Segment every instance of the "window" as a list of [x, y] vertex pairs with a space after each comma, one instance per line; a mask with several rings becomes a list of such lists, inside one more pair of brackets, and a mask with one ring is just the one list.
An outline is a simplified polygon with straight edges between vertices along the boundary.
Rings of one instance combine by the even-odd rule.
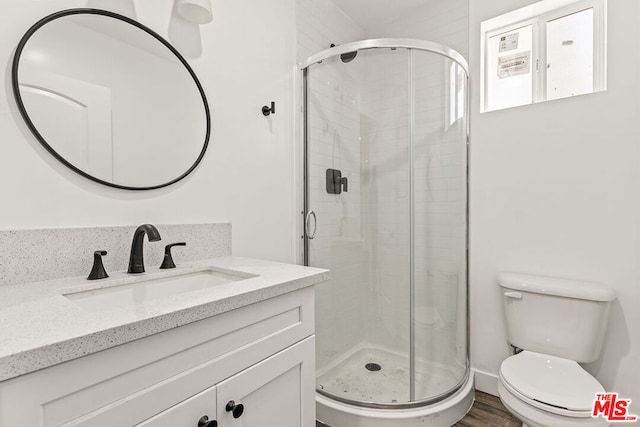
[[458, 64], [452, 61], [449, 70], [450, 75], [449, 78], [449, 98], [449, 126], [453, 125], [457, 120], [463, 118], [466, 112], [466, 99], [465, 95], [466, 91], [466, 74], [463, 68]]
[[605, 90], [606, 80], [606, 33], [605, 28], [606, 0], [590, 0], [577, 2], [568, 0], [545, 0], [484, 22], [481, 26], [482, 36], [482, 66], [481, 111], [485, 112]]

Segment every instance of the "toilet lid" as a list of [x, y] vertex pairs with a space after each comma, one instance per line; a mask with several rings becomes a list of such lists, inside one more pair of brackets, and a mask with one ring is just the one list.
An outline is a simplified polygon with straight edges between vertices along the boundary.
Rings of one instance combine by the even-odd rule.
[[500, 368], [500, 375], [513, 389], [528, 398], [538, 402], [573, 411], [588, 411], [592, 409], [596, 393], [605, 393], [603, 387], [575, 361], [527, 351], [523, 351], [510, 357], [503, 362]]

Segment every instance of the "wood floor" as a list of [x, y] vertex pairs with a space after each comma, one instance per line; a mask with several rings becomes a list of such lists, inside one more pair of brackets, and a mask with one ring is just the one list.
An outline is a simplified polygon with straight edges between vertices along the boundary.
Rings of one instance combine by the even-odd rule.
[[502, 404], [499, 398], [476, 390], [474, 403], [468, 414], [461, 420], [452, 427], [521, 427], [523, 422], [512, 416], [506, 408]]
[[[499, 398], [476, 390], [475, 395], [475, 400], [472, 408], [466, 416], [452, 427], [522, 427], [522, 422], [512, 416], [502, 404]], [[330, 427], [317, 421], [315, 427]]]

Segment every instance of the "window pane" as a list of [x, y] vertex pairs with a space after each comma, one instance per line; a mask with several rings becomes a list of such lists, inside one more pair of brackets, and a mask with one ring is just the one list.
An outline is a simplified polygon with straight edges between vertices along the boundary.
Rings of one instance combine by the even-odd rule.
[[485, 111], [489, 111], [523, 105], [532, 103], [532, 25], [528, 25], [521, 28], [490, 37], [487, 44], [486, 83], [485, 93], [486, 105]]
[[550, 100], [593, 92], [594, 87], [593, 72], [593, 56], [594, 52], [593, 35], [593, 9], [589, 9], [562, 17], [548, 22], [546, 27], [547, 39], [547, 99]]

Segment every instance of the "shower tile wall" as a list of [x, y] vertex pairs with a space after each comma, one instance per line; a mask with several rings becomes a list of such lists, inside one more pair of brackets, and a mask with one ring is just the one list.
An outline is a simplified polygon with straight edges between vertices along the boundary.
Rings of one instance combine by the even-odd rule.
[[330, 47], [332, 43], [338, 45], [344, 43], [363, 39], [365, 35], [363, 29], [349, 17], [330, 0], [296, 0], [297, 49], [297, 62], [302, 61], [310, 56]]
[[462, 69], [449, 60], [439, 56], [417, 53], [415, 57], [415, 168], [415, 299], [416, 321], [421, 326], [416, 328], [416, 354], [418, 358], [445, 365], [451, 365], [454, 358], [458, 363], [457, 368], [464, 371], [466, 351], [465, 283], [466, 279], [465, 249], [466, 219], [466, 163], [465, 156], [466, 124], [464, 111], [466, 107], [464, 74]]
[[[465, 235], [464, 122], [458, 114], [464, 112], [464, 101], [460, 104], [458, 96], [464, 93], [464, 80], [459, 69], [440, 56], [415, 51], [415, 201], [416, 321], [425, 327], [416, 327], [417, 355], [424, 360], [446, 362], [456, 355], [456, 332], [458, 313], [465, 308], [457, 305], [459, 291], [464, 285], [465, 276], [464, 251]], [[364, 337], [367, 342], [395, 351], [407, 353], [409, 346], [409, 284], [410, 276], [409, 205], [408, 56], [406, 51], [396, 50], [368, 56], [363, 82], [361, 126], [362, 132], [363, 222], [368, 268], [372, 273], [362, 295], [365, 305], [373, 309], [363, 312], [367, 326]], [[443, 70], [447, 71], [443, 80]]]
[[407, 355], [409, 348], [409, 309], [410, 305], [409, 266], [410, 253], [409, 238], [409, 159], [408, 50], [401, 49], [366, 52], [366, 68], [362, 75], [362, 89], [361, 126], [363, 154], [362, 162], [363, 184], [363, 233], [366, 237], [367, 266], [371, 276], [363, 288], [363, 300], [370, 309], [363, 313], [367, 325], [364, 338], [367, 343]]
[[[308, 129], [310, 141], [309, 170], [311, 208], [317, 214], [317, 234], [310, 244], [310, 265], [332, 269], [332, 279], [329, 285], [318, 288], [317, 311], [328, 315], [318, 317], [317, 340], [329, 359], [352, 348], [355, 342], [361, 341], [363, 323], [361, 318], [362, 308], [361, 294], [364, 273], [362, 252], [363, 238], [361, 231], [359, 114], [358, 110], [359, 98], [355, 78], [348, 72], [341, 72], [340, 68], [318, 66], [309, 75]], [[348, 180], [348, 191], [338, 195], [326, 193], [325, 172], [327, 168], [339, 169]], [[326, 360], [320, 352], [317, 366], [321, 367]]]
[[[332, 67], [327, 63], [313, 68], [309, 78], [310, 96], [308, 113], [310, 138], [318, 142], [311, 145], [309, 174], [314, 178], [315, 185], [310, 190], [310, 197], [314, 202], [312, 208], [317, 215], [317, 235], [311, 242], [311, 265], [326, 267], [332, 269], [332, 279], [329, 285], [318, 288], [317, 311], [328, 315], [319, 316], [316, 339], [318, 343], [317, 365], [319, 369], [339, 355], [345, 353], [362, 340], [363, 330], [362, 312], [363, 304], [361, 296], [363, 277], [367, 271], [363, 266], [361, 223], [360, 159], [359, 76], [358, 67]], [[329, 47], [331, 43], [338, 44], [363, 38], [363, 31], [330, 1], [298, 0], [296, 14], [298, 25], [298, 62]], [[339, 169], [348, 179], [348, 192], [340, 195], [331, 195], [326, 192], [324, 176], [327, 168]]]
[[[465, 324], [456, 322], [457, 315], [466, 308], [456, 301], [464, 302], [465, 271], [464, 258], [465, 226], [464, 211], [466, 192], [464, 176], [464, 148], [460, 143], [460, 135], [464, 133], [456, 119], [465, 102], [456, 98], [464, 93], [459, 69], [450, 69], [450, 62], [436, 56], [416, 52], [415, 78], [415, 178], [416, 320], [423, 325], [416, 327], [416, 354], [420, 359], [444, 363], [454, 357], [463, 364], [466, 351]], [[415, 10], [412, 14], [366, 30], [366, 38], [389, 37], [409, 37], [432, 41], [451, 47], [466, 56], [468, 49], [468, 5], [465, 0], [433, 1]], [[409, 243], [403, 216], [397, 215], [398, 223], [384, 223], [380, 231], [399, 233], [393, 245], [389, 246], [389, 237], [372, 240], [372, 245], [374, 281], [384, 278], [386, 290], [383, 295], [388, 305], [408, 311], [408, 260], [403, 260]], [[408, 123], [407, 109], [397, 108], [394, 99], [376, 98], [376, 84], [363, 86], [375, 92], [361, 94], [369, 112], [373, 107], [385, 113], [385, 119], [365, 121], [366, 135], [363, 152], [373, 152], [384, 147], [395, 147], [397, 155], [406, 155], [406, 147], [400, 147], [392, 135]], [[408, 348], [408, 325], [404, 316], [389, 316], [384, 322], [386, 326], [368, 329], [367, 341], [393, 349]], [[374, 82], [395, 74], [399, 84], [406, 84], [407, 62], [402, 60], [392, 66], [369, 67], [366, 72], [367, 80]], [[407, 206], [408, 181], [404, 184], [397, 182], [399, 190], [395, 203], [384, 197], [368, 205], [370, 212], [383, 212]], [[366, 180], [363, 194], [379, 191], [372, 187], [366, 189]], [[376, 160], [370, 160], [370, 167], [376, 167]], [[364, 298], [375, 299], [375, 294], [368, 294]], [[394, 67], [403, 67], [404, 76]], [[399, 168], [408, 168], [408, 164], [399, 164]], [[396, 335], [387, 332], [396, 329]], [[450, 105], [458, 106], [453, 112]]]

